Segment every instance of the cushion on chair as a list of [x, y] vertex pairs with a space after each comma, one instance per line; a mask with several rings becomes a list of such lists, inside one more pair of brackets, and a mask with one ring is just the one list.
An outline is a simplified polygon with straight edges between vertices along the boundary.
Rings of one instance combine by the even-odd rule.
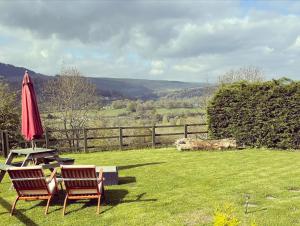
[[[97, 189], [95, 188], [88, 189], [84, 188], [86, 189], [71, 189], [69, 190], [69, 194], [74, 195], [83, 195], [94, 194], [98, 194]], [[101, 194], [103, 189], [102, 187], [102, 183], [101, 181], [98, 185], [98, 188], [100, 192]]]
[[53, 178], [49, 184], [48, 182], [48, 188], [50, 193], [53, 194], [55, 190], [56, 186], [55, 179]]
[[48, 194], [47, 190], [43, 189], [39, 189], [41, 190], [19, 190], [20, 195], [48, 195]]

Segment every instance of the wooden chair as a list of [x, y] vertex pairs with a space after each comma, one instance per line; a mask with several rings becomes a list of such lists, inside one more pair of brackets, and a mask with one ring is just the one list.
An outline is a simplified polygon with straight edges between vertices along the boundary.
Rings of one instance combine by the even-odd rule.
[[63, 215], [65, 215], [67, 200], [70, 199], [74, 200], [79, 199], [98, 199], [97, 212], [98, 215], [100, 211], [100, 207], [101, 197], [104, 198], [103, 173], [103, 169], [100, 169], [99, 176], [96, 176], [96, 166], [90, 165], [61, 165], [61, 171], [62, 179], [64, 183], [66, 190], [66, 196], [64, 202]]
[[14, 187], [17, 193], [17, 196], [12, 206], [11, 215], [13, 215], [14, 210], [16, 206], [18, 200], [48, 200], [46, 207], [45, 213], [47, 215], [50, 202], [54, 194], [58, 192], [56, 177], [56, 170], [54, 170], [49, 178], [46, 178], [43, 171], [41, 166], [34, 166], [30, 167], [16, 167], [8, 169], [8, 173], [10, 177]]

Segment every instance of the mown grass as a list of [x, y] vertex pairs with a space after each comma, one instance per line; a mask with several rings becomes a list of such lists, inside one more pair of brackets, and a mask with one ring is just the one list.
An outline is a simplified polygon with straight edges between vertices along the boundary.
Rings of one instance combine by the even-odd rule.
[[[45, 201], [18, 202], [16, 216], [9, 217], [9, 210], [15, 195], [15, 190], [9, 190], [10, 184], [7, 175], [0, 185], [0, 203], [1, 225], [20, 225], [24, 224], [31, 225], [212, 225], [214, 212], [218, 206], [230, 203], [235, 209], [235, 215], [241, 221], [241, 225], [248, 225], [255, 221], [257, 225], [300, 225], [300, 152], [261, 150], [256, 150], [201, 152], [179, 152], [174, 149], [160, 149], [150, 150], [142, 150], [107, 152], [84, 154], [69, 154], [65, 156], [75, 157], [77, 164], [114, 165], [119, 166], [120, 185], [107, 187], [107, 203], [101, 207], [101, 215], [96, 215], [96, 202], [78, 201], [71, 204], [67, 207], [67, 215], [62, 218], [63, 193], [54, 201], [50, 207], [48, 216], [44, 216]], [[245, 194], [250, 195], [248, 213], [245, 213]]]

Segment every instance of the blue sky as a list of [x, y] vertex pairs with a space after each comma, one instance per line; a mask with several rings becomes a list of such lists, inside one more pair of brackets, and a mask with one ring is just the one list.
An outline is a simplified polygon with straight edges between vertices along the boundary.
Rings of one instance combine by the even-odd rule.
[[261, 69], [267, 79], [278, 78], [284, 76], [294, 79], [300, 79], [298, 67], [300, 56], [300, 1], [185, 1], [157, 1], [153, 0], [143, 1], [134, 0], [130, 1], [57, 1], [33, 1], [26, 0], [22, 1], [0, 1], [0, 62], [23, 66], [44, 74], [53, 75], [58, 74], [62, 67], [76, 67], [86, 76], [137, 78], [190, 81], [200, 82], [207, 81], [214, 82], [221, 75], [232, 69], [248, 66], [254, 66]]

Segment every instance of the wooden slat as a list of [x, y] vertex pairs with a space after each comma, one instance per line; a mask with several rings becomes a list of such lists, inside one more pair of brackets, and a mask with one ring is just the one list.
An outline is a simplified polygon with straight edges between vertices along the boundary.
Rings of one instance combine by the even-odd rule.
[[113, 129], [117, 130], [120, 128], [118, 127], [100, 127], [96, 128], [97, 127], [93, 128], [85, 128], [88, 130], [112, 130]]
[[188, 132], [188, 134], [204, 134], [209, 132], [207, 131], [198, 131], [194, 132]]
[[95, 136], [97, 137], [87, 137], [88, 140], [101, 139], [116, 139], [120, 137], [118, 136], [107, 136], [99, 137]]
[[184, 126], [182, 125], [158, 125], [154, 127], [158, 128], [176, 128]]
[[142, 137], [150, 137], [153, 135], [149, 134], [143, 134], [139, 135], [123, 135], [123, 138], [129, 138]]
[[183, 135], [182, 131], [181, 133], [179, 132], [177, 133], [166, 133], [160, 134], [156, 134], [156, 136], [168, 136], [171, 135], [169, 136], [176, 135]]
[[121, 128], [125, 129], [150, 129], [153, 127], [151, 126], [126, 126]]

